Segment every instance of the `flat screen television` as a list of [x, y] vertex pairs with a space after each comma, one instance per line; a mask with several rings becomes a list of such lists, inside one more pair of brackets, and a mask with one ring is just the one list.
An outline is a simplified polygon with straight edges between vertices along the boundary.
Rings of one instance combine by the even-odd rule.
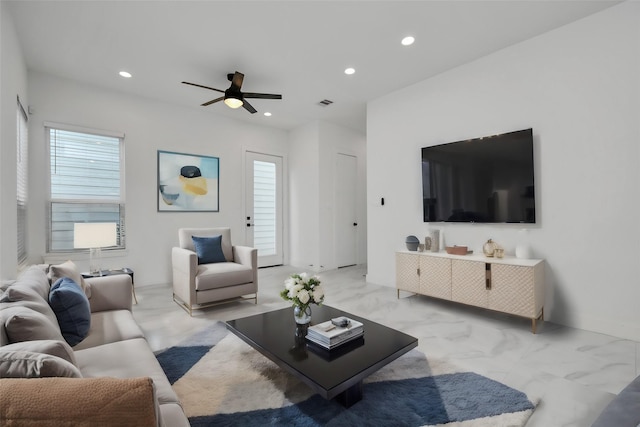
[[425, 222], [525, 223], [535, 223], [535, 194], [533, 140], [532, 128], [502, 134], [432, 146], [422, 148], [423, 217]]

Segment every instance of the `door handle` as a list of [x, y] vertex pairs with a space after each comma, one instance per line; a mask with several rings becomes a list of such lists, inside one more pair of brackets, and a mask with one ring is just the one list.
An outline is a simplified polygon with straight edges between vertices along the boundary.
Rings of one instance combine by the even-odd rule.
[[355, 221], [353, 224], [353, 226], [357, 226], [358, 225]]

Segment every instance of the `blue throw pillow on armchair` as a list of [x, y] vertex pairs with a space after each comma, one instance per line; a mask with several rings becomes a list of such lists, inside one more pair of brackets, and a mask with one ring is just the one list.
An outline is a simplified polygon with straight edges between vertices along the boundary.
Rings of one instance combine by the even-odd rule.
[[91, 317], [90, 305], [85, 293], [77, 283], [68, 277], [64, 277], [57, 280], [51, 288], [49, 295], [49, 303], [53, 310], [56, 316], [63, 336], [69, 345], [74, 346], [81, 342], [88, 334], [90, 329]]
[[202, 237], [192, 236], [192, 238], [198, 259], [198, 264], [204, 264], [226, 262], [221, 245], [222, 235], [211, 237]]

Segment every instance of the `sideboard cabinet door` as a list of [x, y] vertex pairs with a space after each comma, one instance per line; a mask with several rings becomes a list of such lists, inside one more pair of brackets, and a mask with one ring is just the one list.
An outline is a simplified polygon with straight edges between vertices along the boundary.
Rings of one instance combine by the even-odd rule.
[[419, 259], [418, 255], [403, 253], [396, 253], [396, 285], [397, 289], [415, 293], [419, 293], [419, 274], [418, 270], [419, 266]]
[[447, 300], [451, 300], [451, 291], [452, 287], [451, 276], [451, 260], [447, 258], [441, 258], [429, 256], [420, 256], [420, 293], [426, 295]]
[[542, 303], [536, 301], [536, 293], [534, 289], [534, 267], [529, 267], [510, 265], [492, 264], [492, 287], [489, 297], [489, 304], [488, 308], [499, 311], [531, 318], [535, 318], [540, 315], [539, 309], [535, 306]]
[[489, 290], [487, 289], [485, 263], [477, 261], [452, 260], [452, 300], [458, 302], [466, 304], [485, 308], [488, 306]]

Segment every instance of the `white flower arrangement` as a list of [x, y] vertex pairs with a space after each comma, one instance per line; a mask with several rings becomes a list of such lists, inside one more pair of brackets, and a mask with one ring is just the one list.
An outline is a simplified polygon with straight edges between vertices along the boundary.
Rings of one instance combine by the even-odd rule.
[[305, 273], [301, 273], [299, 274], [295, 274], [286, 279], [284, 283], [285, 289], [281, 291], [280, 295], [284, 299], [292, 302], [294, 306], [300, 307], [304, 311], [311, 303], [321, 305], [324, 300], [324, 290], [318, 277], [318, 276], [307, 277], [309, 276]]

